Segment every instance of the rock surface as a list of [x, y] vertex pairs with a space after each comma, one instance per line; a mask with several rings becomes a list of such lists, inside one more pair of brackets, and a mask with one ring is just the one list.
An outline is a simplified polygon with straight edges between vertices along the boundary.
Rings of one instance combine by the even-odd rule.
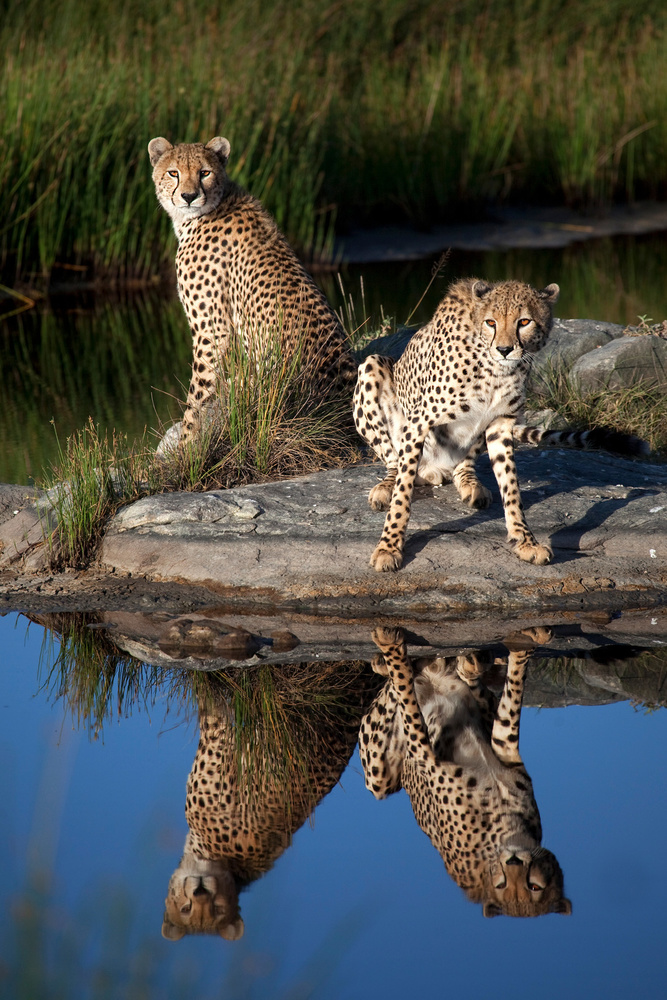
[[[297, 479], [204, 494], [168, 494], [147, 498], [123, 509], [113, 520], [103, 540], [94, 570], [111, 592], [129, 578], [193, 589], [193, 600], [241, 608], [280, 609], [352, 617], [407, 615], [418, 620], [488, 613], [504, 615], [571, 610], [616, 610], [667, 603], [667, 467], [644, 462], [633, 462], [593, 453], [521, 450], [516, 457], [528, 522], [539, 540], [549, 539], [556, 555], [552, 564], [541, 567], [520, 562], [507, 545], [502, 510], [487, 459], [480, 462], [480, 475], [495, 495], [490, 509], [475, 513], [462, 506], [452, 486], [418, 488], [409, 528], [404, 569], [395, 574], [378, 574], [369, 567], [369, 557], [380, 536], [383, 516], [368, 508], [367, 491], [383, 476], [379, 464], [333, 470]], [[33, 586], [45, 585], [45, 549], [35, 508], [29, 504], [0, 525], [0, 597], [5, 607], [23, 607], [28, 596], [24, 566], [41, 572]], [[82, 579], [78, 573], [56, 579], [62, 593]]]
[[625, 336], [611, 341], [598, 349], [581, 355], [571, 369], [572, 378], [583, 392], [608, 388], [614, 390], [627, 388], [640, 382], [646, 389], [661, 386], [667, 386], [667, 341], [651, 335], [642, 336]]
[[422, 259], [450, 248], [478, 251], [518, 248], [553, 248], [611, 235], [659, 232], [667, 230], [667, 207], [664, 203], [647, 202], [612, 207], [602, 216], [586, 216], [563, 207], [550, 207], [523, 209], [514, 205], [495, 208], [493, 221], [449, 226], [433, 226], [427, 231], [418, 231], [408, 227], [390, 226], [352, 232], [337, 242], [334, 257], [348, 263], [385, 262]]

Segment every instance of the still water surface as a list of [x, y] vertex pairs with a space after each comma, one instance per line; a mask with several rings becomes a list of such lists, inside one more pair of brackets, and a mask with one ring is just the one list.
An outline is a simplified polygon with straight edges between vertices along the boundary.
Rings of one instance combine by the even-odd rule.
[[[197, 750], [198, 706], [205, 693], [218, 690], [218, 705], [237, 706], [260, 684], [258, 670], [235, 665], [222, 673], [185, 675], [135, 662], [98, 629], [60, 618], [52, 631], [13, 613], [0, 619], [2, 733], [0, 740], [2, 787], [2, 949], [0, 995], [9, 998], [120, 998], [315, 997], [334, 1000], [450, 994], [457, 996], [654, 998], [664, 995], [665, 865], [661, 862], [667, 818], [665, 787], [667, 728], [664, 646], [655, 639], [649, 651], [607, 648], [605, 654], [563, 655], [558, 630], [529, 663], [520, 747], [541, 814], [545, 844], [559, 859], [574, 912], [526, 920], [486, 918], [447, 874], [441, 856], [420, 829], [404, 790], [378, 802], [367, 790], [353, 732], [387, 681], [362, 663], [274, 668], [270, 676], [275, 703], [284, 706], [287, 723], [281, 736], [256, 742], [254, 762], [271, 760], [274, 776], [282, 769], [297, 792], [291, 822], [300, 828], [274, 851], [275, 864], [240, 894], [245, 933], [239, 942], [201, 935], [168, 942], [161, 935], [165, 894], [183, 848], [185, 784]], [[337, 783], [303, 824], [299, 801], [318, 761]], [[78, 656], [58, 656], [62, 632], [79, 635]], [[486, 655], [484, 680], [499, 691], [503, 668]], [[300, 762], [281, 752], [298, 735]]]
[[[3, 405], [0, 409], [0, 482], [27, 483], [57, 458], [58, 443], [92, 419], [103, 429], [125, 433], [132, 440], [178, 418], [190, 376], [191, 342], [183, 311], [172, 290], [114, 300], [55, 297], [45, 308], [33, 309], [0, 321], [0, 368], [3, 378]], [[667, 241], [662, 233], [649, 236], [596, 240], [557, 250], [516, 250], [481, 253], [455, 252], [427, 291], [434, 263], [433, 259], [404, 265], [363, 266], [343, 273], [344, 295], [334, 274], [323, 274], [318, 277], [337, 310], [354, 300], [352, 327], [378, 328], [384, 315], [399, 323], [427, 321], [451, 280], [470, 273], [490, 279], [519, 278], [540, 286], [556, 280], [562, 287], [558, 316], [589, 318], [634, 325], [642, 315], [659, 322], [667, 316]]]

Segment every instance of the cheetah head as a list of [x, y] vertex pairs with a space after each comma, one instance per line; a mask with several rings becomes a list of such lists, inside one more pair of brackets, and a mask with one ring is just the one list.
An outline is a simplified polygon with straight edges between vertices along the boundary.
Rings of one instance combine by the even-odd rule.
[[501, 915], [529, 917], [553, 913], [571, 915], [573, 905], [563, 894], [563, 874], [557, 860], [551, 852], [541, 847], [528, 848], [505, 846], [490, 866], [487, 875], [483, 901], [483, 911], [485, 918]]
[[162, 137], [153, 138], [148, 145], [148, 149], [156, 192], [159, 202], [172, 219], [178, 237], [187, 221], [212, 212], [223, 198], [227, 183], [226, 166], [230, 151], [230, 142], [225, 138], [219, 136], [210, 140], [206, 145], [199, 143], [173, 145]]
[[528, 355], [532, 355], [542, 347], [546, 340], [553, 322], [553, 307], [558, 299], [559, 287], [556, 283], [539, 290], [519, 281], [508, 281], [491, 284], [477, 280], [471, 284], [473, 324], [484, 342], [491, 360], [503, 369], [513, 370]]
[[239, 939], [244, 933], [244, 923], [239, 913], [238, 891], [232, 874], [222, 861], [205, 861], [186, 853], [170, 879], [161, 934], [168, 940], [177, 941], [187, 934], [216, 934], [230, 941]]

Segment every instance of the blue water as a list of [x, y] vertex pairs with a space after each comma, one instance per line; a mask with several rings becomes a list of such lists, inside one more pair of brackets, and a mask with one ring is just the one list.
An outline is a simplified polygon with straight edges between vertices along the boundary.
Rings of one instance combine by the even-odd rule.
[[[449, 878], [439, 855], [419, 828], [403, 791], [380, 803], [366, 791], [356, 751], [340, 783], [294, 837], [293, 846], [241, 898], [246, 936], [234, 943], [204, 937], [168, 942], [159, 936], [168, 877], [179, 860], [186, 829], [184, 814], [185, 783], [196, 748], [196, 721], [164, 716], [165, 701], [107, 724], [97, 741], [75, 726], [60, 701], [53, 704], [39, 686], [55, 650], [43, 650], [45, 630], [13, 614], [0, 619], [0, 771], [2, 778], [0, 845], [3, 861], [1, 921], [0, 997], [15, 998], [229, 998], [278, 997], [353, 1000], [364, 997], [440, 996], [513, 998], [557, 997], [652, 998], [666, 996], [664, 951], [667, 868], [662, 860], [667, 817], [667, 712], [637, 710], [628, 703], [522, 712], [521, 753], [533, 781], [544, 829], [544, 843], [560, 860], [574, 914], [520, 921], [503, 918], [488, 921]], [[52, 871], [52, 882], [30, 931], [25, 930], [30, 871]]]

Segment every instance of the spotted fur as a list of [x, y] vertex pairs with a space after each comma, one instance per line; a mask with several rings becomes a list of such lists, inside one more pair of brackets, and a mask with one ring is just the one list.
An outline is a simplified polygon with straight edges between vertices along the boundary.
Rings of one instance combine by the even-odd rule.
[[342, 379], [353, 383], [356, 374], [344, 330], [320, 289], [316, 286], [276, 226], [275, 221], [257, 200], [229, 179], [225, 170], [231, 147], [227, 139], [217, 136], [205, 145], [198, 143], [173, 145], [160, 136], [150, 141], [148, 148], [158, 200], [171, 217], [179, 243], [176, 261], [178, 288], [193, 336], [193, 367], [181, 432], [181, 443], [188, 441], [199, 427], [203, 410], [213, 396], [220, 359], [227, 351], [231, 336], [240, 335], [247, 350], [261, 351], [270, 340], [277, 340], [286, 351], [299, 351], [301, 359], [315, 358], [325, 385]]
[[504, 507], [508, 538], [519, 558], [537, 564], [549, 563], [553, 555], [549, 547], [538, 543], [526, 523], [521, 503], [513, 451], [513, 429], [523, 401], [532, 355], [544, 345], [552, 324], [552, 310], [560, 291], [555, 283], [540, 291], [515, 280], [492, 284], [468, 278], [454, 283], [429, 324], [415, 334], [399, 361], [371, 355], [359, 366], [354, 406], [356, 428], [387, 467], [387, 477], [370, 492], [369, 503], [374, 510], [388, 509], [380, 541], [370, 562], [378, 572], [395, 570], [401, 567], [415, 479], [437, 484], [452, 478], [462, 500], [475, 508], [488, 506], [492, 497], [475, 475], [474, 460], [486, 443]]
[[551, 912], [570, 914], [572, 904], [563, 896], [563, 876], [555, 856], [541, 846], [541, 824], [531, 781], [519, 754], [519, 726], [526, 665], [531, 648], [549, 638], [547, 629], [526, 630], [508, 654], [506, 679], [500, 701], [482, 684], [482, 668], [478, 656], [440, 657], [425, 663], [416, 674], [408, 659], [402, 630], [378, 628], [372, 636], [381, 653], [374, 662], [375, 669], [389, 678], [361, 723], [359, 743], [367, 787], [378, 799], [405, 787], [417, 820], [443, 858], [447, 870], [472, 901], [482, 903], [484, 915], [535, 916]]
[[[290, 767], [278, 768], [270, 739], [258, 740], [251, 760], [239, 749], [233, 712], [225, 698], [220, 696], [201, 704], [199, 716], [200, 738], [187, 783], [185, 812], [188, 826], [183, 855], [169, 882], [161, 934], [169, 940], [178, 940], [187, 934], [216, 934], [230, 941], [241, 937], [245, 927], [240, 913], [239, 894], [269, 870], [282, 853], [290, 846], [294, 832], [304, 823], [320, 800], [337, 784], [354, 750], [360, 719], [378, 689], [377, 677], [362, 663], [316, 663], [316, 689], [325, 707], [317, 714], [309, 714], [307, 725], [284, 704], [281, 720], [290, 719], [291, 735], [296, 751]], [[334, 672], [338, 677], [334, 707], [324, 678]], [[307, 675], [301, 683], [306, 696], [310, 682]]]

